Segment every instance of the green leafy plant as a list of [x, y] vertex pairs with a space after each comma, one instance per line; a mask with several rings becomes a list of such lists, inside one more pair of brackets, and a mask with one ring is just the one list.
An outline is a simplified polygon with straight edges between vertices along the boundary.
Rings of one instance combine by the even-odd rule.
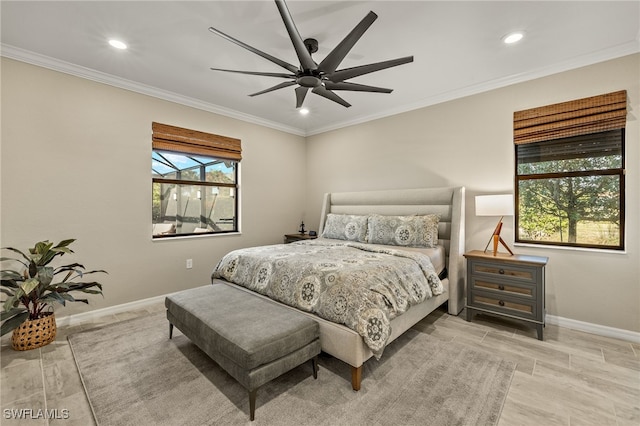
[[[56, 257], [71, 253], [75, 253], [69, 247], [76, 239], [61, 240], [56, 246], [47, 240], [36, 243], [34, 247], [29, 249], [29, 254], [11, 247], [2, 248], [20, 254], [18, 258], [6, 257], [1, 257], [0, 261], [18, 263], [22, 265], [21, 270], [7, 269], [2, 268], [1, 275], [0, 291], [8, 297], [2, 303], [3, 307], [0, 316], [2, 322], [0, 336], [16, 328], [26, 320], [34, 320], [50, 314], [47, 309], [56, 301], [64, 306], [68, 302], [77, 302], [88, 303], [88, 299], [76, 299], [70, 292], [80, 292], [90, 294], [102, 294], [102, 285], [96, 281], [86, 282], [80, 282], [85, 275], [97, 273], [107, 273], [103, 270], [86, 271], [83, 265], [76, 263], [55, 267], [49, 265]], [[63, 279], [55, 282], [56, 277]]]

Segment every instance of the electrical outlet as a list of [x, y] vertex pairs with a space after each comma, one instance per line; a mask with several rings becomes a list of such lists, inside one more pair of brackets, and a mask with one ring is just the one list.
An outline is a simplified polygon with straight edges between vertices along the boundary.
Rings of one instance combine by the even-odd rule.
[[187, 259], [186, 262], [186, 267], [187, 269], [191, 269], [193, 266], [193, 260], [191, 259]]

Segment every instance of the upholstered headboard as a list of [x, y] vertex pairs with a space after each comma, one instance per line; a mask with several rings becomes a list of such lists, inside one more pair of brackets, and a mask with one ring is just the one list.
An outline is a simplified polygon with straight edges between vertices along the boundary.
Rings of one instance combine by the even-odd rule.
[[463, 256], [465, 249], [465, 187], [440, 187], [438, 188], [428, 188], [355, 192], [326, 193], [324, 198], [318, 235], [322, 235], [326, 217], [328, 213], [364, 215], [374, 213], [384, 215], [438, 214], [440, 218], [438, 230], [439, 241], [445, 248], [448, 257], [447, 264], [449, 288], [448, 312], [456, 316], [464, 307], [465, 260]]

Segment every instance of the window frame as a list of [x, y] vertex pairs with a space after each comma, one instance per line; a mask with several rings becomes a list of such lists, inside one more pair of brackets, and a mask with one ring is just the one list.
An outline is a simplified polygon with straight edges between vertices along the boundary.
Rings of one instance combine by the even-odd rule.
[[[625, 128], [614, 129], [621, 132], [621, 162], [619, 168], [599, 169], [559, 172], [532, 174], [520, 174], [518, 168], [518, 145], [514, 145], [514, 164], [515, 168], [514, 173], [515, 178], [514, 187], [514, 209], [515, 223], [514, 236], [516, 244], [526, 244], [555, 247], [578, 248], [621, 251], [625, 250], [625, 195], [626, 191], [625, 176], [626, 159], [625, 154]], [[598, 176], [618, 176], [619, 182], [618, 194], [619, 204], [619, 236], [617, 245], [594, 244], [580, 243], [578, 242], [546, 241], [523, 239], [520, 234], [520, 183], [529, 180], [558, 179], [580, 177], [596, 177]], [[595, 132], [588, 135], [595, 135], [604, 132]], [[596, 156], [591, 156], [586, 158], [596, 158]], [[540, 141], [537, 143], [543, 143], [547, 141]]]
[[[186, 129], [153, 122], [152, 127], [153, 132], [151, 157], [152, 161], [152, 180], [151, 184], [152, 196], [152, 210], [151, 215], [152, 239], [156, 240], [197, 237], [209, 235], [226, 235], [240, 232], [240, 177], [241, 143], [238, 139]], [[216, 230], [185, 233], [170, 233], [154, 234], [153, 229], [156, 223], [154, 216], [154, 189], [157, 184], [176, 185], [175, 197], [180, 197], [182, 193], [178, 188], [186, 186], [199, 187], [197, 191], [200, 202], [200, 224], [205, 223], [209, 226], [209, 217], [204, 215], [207, 197], [200, 194], [206, 194], [205, 188], [229, 188], [233, 193], [233, 207], [232, 230]], [[232, 183], [218, 181], [214, 182], [207, 181], [207, 168], [214, 164], [224, 162], [232, 162], [234, 174]], [[162, 159], [161, 163], [175, 170], [176, 176], [171, 178], [157, 176], [153, 168], [153, 162], [158, 160], [156, 154]], [[191, 166], [181, 169], [163, 155], [164, 153], [184, 156], [195, 163]], [[180, 173], [187, 170], [198, 170], [198, 180], [180, 178]], [[177, 211], [175, 217], [176, 223], [181, 219]], [[181, 220], [180, 224], [189, 223]], [[211, 160], [205, 163], [202, 159]]]

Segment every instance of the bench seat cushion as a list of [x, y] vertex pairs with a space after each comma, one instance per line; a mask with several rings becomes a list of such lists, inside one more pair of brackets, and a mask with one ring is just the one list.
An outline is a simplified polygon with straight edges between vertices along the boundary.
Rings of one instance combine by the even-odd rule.
[[308, 345], [319, 338], [319, 328], [317, 322], [303, 315], [225, 284], [214, 283], [210, 285], [176, 293], [167, 297], [165, 303], [168, 313], [186, 327], [201, 342], [193, 341], [197, 344], [203, 343], [215, 352], [223, 355], [243, 369], [251, 370], [290, 354]]

